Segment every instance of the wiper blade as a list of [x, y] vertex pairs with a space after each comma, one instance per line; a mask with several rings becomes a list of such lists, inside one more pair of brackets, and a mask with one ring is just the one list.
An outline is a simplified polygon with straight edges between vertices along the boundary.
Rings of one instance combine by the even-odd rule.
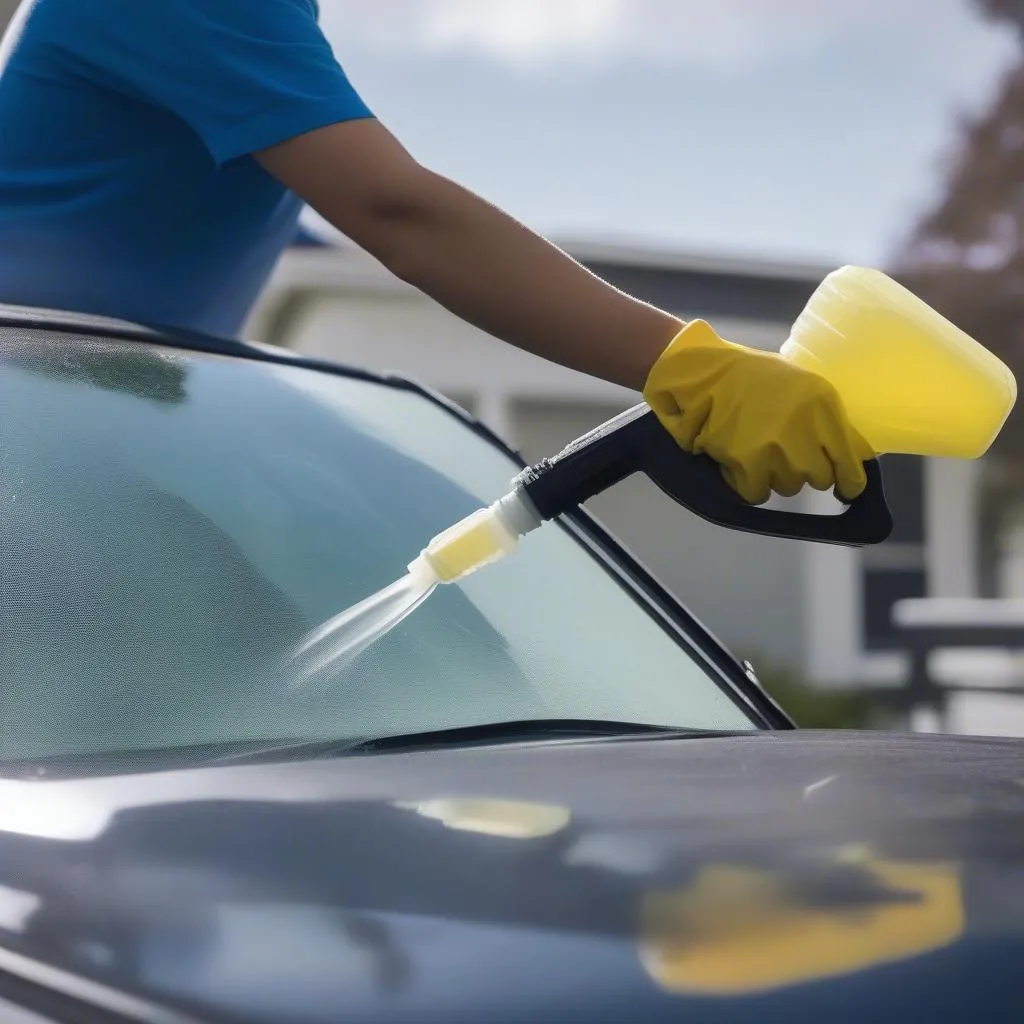
[[532, 719], [492, 723], [364, 740], [348, 748], [350, 752], [372, 752], [392, 750], [427, 749], [442, 746], [511, 743], [565, 739], [608, 739], [673, 735], [693, 735], [699, 731], [645, 724], [603, 720], [571, 719]]
[[271, 739], [228, 740], [159, 748], [113, 750], [73, 754], [56, 754], [0, 761], [0, 778], [34, 780], [94, 777], [219, 766], [310, 760], [348, 756], [478, 745], [495, 745], [566, 740], [650, 738], [695, 738], [740, 735], [744, 733], [679, 728], [617, 721], [580, 719], [533, 719], [483, 724], [373, 738]]
[[532, 719], [499, 722], [349, 741], [315, 741], [290, 745], [279, 745], [218, 759], [217, 764], [232, 764], [312, 759], [330, 757], [425, 750], [478, 745], [484, 746], [565, 740], [587, 740], [645, 738], [697, 738], [736, 735], [732, 732], [681, 728], [617, 721], [580, 719]]

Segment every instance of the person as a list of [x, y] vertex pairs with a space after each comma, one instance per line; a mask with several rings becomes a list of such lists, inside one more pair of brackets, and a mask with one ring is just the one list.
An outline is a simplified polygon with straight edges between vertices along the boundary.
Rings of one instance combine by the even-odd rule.
[[317, 0], [22, 0], [0, 54], [0, 302], [57, 308], [225, 336], [236, 336], [307, 204], [398, 276], [477, 328], [541, 357], [641, 392], [681, 447], [716, 458], [730, 484], [750, 503], [762, 503], [773, 492], [792, 496], [806, 484], [853, 499], [864, 489], [869, 447], [849, 423], [839, 395], [823, 378], [782, 359], [723, 340], [705, 320], [684, 321], [616, 289], [496, 207], [420, 164], [371, 112], [345, 74], [320, 28]]

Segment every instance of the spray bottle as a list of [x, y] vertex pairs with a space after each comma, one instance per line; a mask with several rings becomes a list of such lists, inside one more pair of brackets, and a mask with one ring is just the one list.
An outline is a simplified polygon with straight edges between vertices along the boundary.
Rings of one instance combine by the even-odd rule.
[[814, 292], [779, 354], [827, 378], [843, 397], [851, 421], [877, 454], [866, 466], [867, 489], [839, 514], [807, 514], [749, 505], [725, 483], [718, 465], [706, 455], [692, 455], [680, 449], [645, 403], [637, 405], [569, 444], [562, 452], [522, 471], [504, 497], [436, 536], [409, 567], [412, 575], [440, 583], [452, 582], [514, 551], [521, 537], [636, 472], [644, 473], [676, 502], [705, 519], [728, 528], [765, 535], [851, 546], [879, 544], [893, 529], [877, 456], [888, 453], [973, 459], [985, 454], [1016, 402], [1016, 381], [1001, 361], [903, 287], [879, 271], [846, 266], [830, 274]]

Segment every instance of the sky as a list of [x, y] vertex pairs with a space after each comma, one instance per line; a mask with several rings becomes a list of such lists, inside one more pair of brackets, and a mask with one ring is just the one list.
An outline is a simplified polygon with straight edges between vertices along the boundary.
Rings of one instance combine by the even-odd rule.
[[976, 17], [968, 0], [320, 0], [322, 24], [349, 76], [377, 115], [423, 163], [467, 186], [553, 239], [618, 241], [665, 249], [832, 264], [847, 262], [884, 266], [917, 215], [934, 201], [962, 119], [983, 108], [1015, 53], [1010, 35]]

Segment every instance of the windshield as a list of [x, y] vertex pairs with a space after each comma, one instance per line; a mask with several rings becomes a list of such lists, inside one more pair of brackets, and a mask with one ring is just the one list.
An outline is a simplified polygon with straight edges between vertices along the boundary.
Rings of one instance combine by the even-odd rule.
[[567, 531], [552, 523], [525, 539], [515, 556], [434, 593], [417, 611], [354, 660], [310, 684], [289, 676], [286, 657], [309, 631], [393, 580], [435, 533], [506, 492], [517, 465], [441, 407], [415, 392], [299, 367], [181, 351], [133, 341], [74, 339], [15, 329], [0, 339], [0, 678], [3, 688], [0, 754], [4, 759], [265, 740], [356, 739], [528, 719], [596, 719], [703, 729], [754, 729], [745, 713], [672, 635]]

